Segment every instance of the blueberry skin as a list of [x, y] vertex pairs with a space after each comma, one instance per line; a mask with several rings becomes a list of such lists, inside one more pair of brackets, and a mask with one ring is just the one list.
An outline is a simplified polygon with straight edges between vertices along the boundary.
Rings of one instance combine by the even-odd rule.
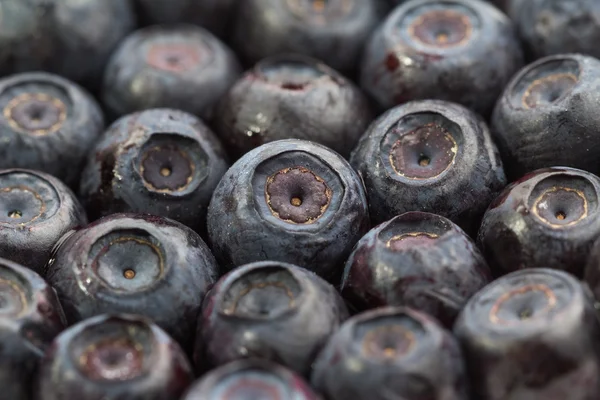
[[[379, 224], [405, 212], [412, 211], [432, 212], [448, 218], [472, 235], [477, 231], [482, 216], [489, 204], [504, 187], [506, 182], [502, 163], [485, 122], [475, 114], [460, 105], [442, 101], [426, 100], [410, 102], [391, 109], [373, 122], [352, 153], [350, 163], [361, 176], [365, 183], [372, 223]], [[395, 148], [406, 149], [406, 159], [397, 158], [394, 154]], [[428, 161], [426, 166], [420, 166], [421, 161]], [[435, 131], [427, 131], [431, 125]], [[395, 169], [403, 167], [399, 172]]]
[[167, 217], [178, 221], [200, 232], [205, 231], [206, 213], [213, 191], [229, 166], [224, 148], [210, 129], [199, 119], [188, 113], [169, 109], [153, 109], [128, 115], [115, 122], [102, 136], [89, 156], [87, 165], [82, 175], [80, 193], [92, 219], [120, 212], [145, 213]]
[[26, 73], [13, 75], [0, 80], [0, 164], [0, 168], [24, 168], [40, 170], [58, 177], [71, 187], [77, 184], [85, 157], [104, 128], [104, 119], [101, 109], [92, 96], [81, 87], [68, 80], [56, 75], [41, 72], [39, 73]]
[[600, 3], [594, 0], [574, 0], [565, 2], [558, 0], [534, 0], [530, 1], [514, 1], [514, 9], [510, 12], [528, 56], [532, 60], [551, 55], [566, 53], [579, 53], [600, 58], [600, 51], [597, 44], [600, 39]]
[[131, 313], [145, 316], [164, 329], [187, 350], [191, 349], [197, 316], [205, 293], [216, 280], [218, 267], [208, 247], [194, 231], [175, 221], [156, 216], [128, 214], [114, 214], [97, 221], [71, 235], [57, 248], [46, 273], [46, 279], [57, 291], [69, 322], [74, 323], [103, 313]]
[[312, 386], [331, 400], [343, 400], [351, 398], [358, 400], [384, 400], [392, 398], [411, 400], [431, 399], [460, 400], [468, 400], [465, 366], [460, 347], [455, 338], [434, 319], [426, 314], [404, 307], [384, 307], [357, 315], [349, 319], [329, 340], [315, 362], [311, 380]]
[[57, 400], [66, 399], [99, 400], [142, 399], [155, 400], [169, 400], [179, 398], [193, 380], [191, 365], [179, 345], [164, 331], [147, 319], [134, 315], [116, 314], [98, 316], [78, 323], [61, 333], [55, 340], [42, 361], [35, 387], [34, 400]]
[[95, 89], [110, 55], [122, 39], [135, 28], [135, 15], [128, 1], [118, 0], [91, 0], [75, 1], [53, 0], [26, 0], [22, 1], [3, 1], [1, 23], [3, 27], [0, 33], [0, 75], [22, 72], [42, 70], [52, 72], [78, 82], [90, 88]]
[[214, 124], [220, 138], [227, 143], [233, 154], [239, 157], [253, 148], [270, 141], [295, 138], [314, 141], [325, 145], [347, 157], [359, 138], [373, 119], [372, 111], [368, 100], [362, 92], [349, 80], [319, 61], [305, 56], [290, 54], [275, 56], [262, 60], [243, 75], [220, 101], [217, 110]]
[[[267, 143], [251, 151], [238, 160], [226, 173], [215, 190], [208, 211], [207, 223], [211, 247], [222, 268], [227, 270], [250, 262], [272, 260], [292, 263], [309, 269], [323, 277], [332, 279], [341, 272], [342, 264], [350, 253], [354, 245], [369, 228], [369, 221], [366, 196], [360, 178], [342, 157], [322, 145], [302, 140], [290, 139]], [[300, 178], [310, 174], [316, 178], [306, 185], [300, 180], [293, 180], [288, 183], [284, 182], [274, 189], [279, 201], [290, 203], [297, 197], [313, 205], [321, 192], [311, 192], [315, 186], [326, 186], [329, 191], [328, 196], [317, 213], [308, 215], [313, 220], [289, 219], [280, 219], [266, 198], [267, 181], [287, 170], [299, 172]], [[285, 204], [281, 204], [279, 209], [294, 212], [285, 209]]]
[[224, 38], [228, 36], [230, 31], [233, 18], [233, 13], [239, 0], [133, 0], [139, 15], [142, 23], [146, 25], [161, 24], [170, 24], [184, 22], [199, 25], [207, 29], [217, 36]]
[[331, 0], [319, 3], [320, 9], [313, 1], [277, 0], [244, 0], [239, 3], [231, 40], [233, 48], [247, 64], [251, 65], [266, 57], [282, 53], [299, 53], [319, 59], [329, 66], [346, 74], [350, 74], [357, 68], [364, 43], [383, 17], [382, 8], [377, 0]]
[[597, 111], [600, 87], [600, 60], [585, 55], [563, 54], [540, 59], [520, 70], [506, 87], [495, 108], [491, 123], [492, 132], [506, 166], [506, 172], [511, 180], [518, 179], [523, 175], [536, 169], [559, 165], [583, 169], [596, 174], [600, 173], [600, 165], [597, 160], [597, 155], [600, 151], [600, 138], [594, 133], [600, 129], [600, 115]]
[[592, 400], [600, 397], [600, 329], [592, 296], [587, 287], [575, 277], [563, 271], [541, 268], [517, 271], [496, 280], [474, 296], [463, 310], [454, 327], [454, 334], [461, 343], [466, 361], [474, 399], [491, 400], [536, 400], [559, 399]]
[[[436, 99], [457, 102], [487, 117], [491, 112], [496, 100], [511, 77], [523, 64], [523, 57], [519, 42], [511, 22], [500, 10], [486, 2], [475, 0], [457, 0], [449, 3], [439, 0], [410, 0], [395, 8], [369, 39], [362, 57], [360, 82], [364, 91], [373, 97], [384, 110], [411, 100]], [[445, 35], [447, 42], [438, 42], [439, 35]]]
[[520, 269], [531, 268], [549, 268], [565, 270], [580, 277], [594, 241], [600, 234], [599, 204], [600, 190], [600, 178], [585, 171], [564, 167], [555, 167], [534, 171], [508, 186], [490, 206], [483, 219], [478, 238], [478, 243], [496, 276]]
[[491, 281], [491, 275], [486, 262], [475, 244], [463, 230], [449, 220], [434, 214], [418, 212], [409, 212], [396, 217], [372, 229], [358, 242], [347, 262], [341, 287], [342, 294], [358, 311], [385, 306], [407, 306], [419, 311], [425, 312], [442, 322], [447, 328], [451, 328], [457, 315], [471, 296]]
[[102, 94], [103, 103], [114, 118], [137, 111], [152, 108], [173, 108], [188, 112], [207, 120], [212, 116], [214, 105], [235, 81], [242, 71], [234, 53], [222, 42], [208, 31], [198, 26], [185, 24], [177, 24], [165, 26], [157, 25], [137, 30], [124, 39], [112, 56], [105, 71]]
[[53, 176], [37, 171], [21, 169], [0, 170], [0, 256], [26, 266], [39, 274], [43, 274], [43, 269], [50, 258], [55, 244], [68, 232], [86, 225], [87, 221], [85, 212], [73, 192], [60, 181]]
[[27, 400], [31, 398], [31, 386], [39, 362], [54, 338], [58, 334], [66, 327], [66, 320], [62, 309], [55, 292], [39, 275], [29, 269], [5, 259], [0, 259], [0, 384], [2, 388], [1, 399], [12, 399]]
[[258, 358], [270, 360], [287, 367], [302, 375], [309, 374], [314, 358], [329, 337], [348, 316], [346, 305], [334, 287], [312, 272], [294, 265], [278, 262], [267, 261], [248, 264], [235, 269], [222, 277], [210, 291], [205, 298], [196, 336], [195, 359], [198, 368], [220, 365], [242, 358]]
[[248, 359], [235, 361], [215, 369], [193, 383], [181, 400], [196, 400], [217, 399], [221, 398], [223, 392], [234, 394], [236, 400], [272, 399], [317, 400], [321, 399], [300, 376], [281, 366], [261, 359]]

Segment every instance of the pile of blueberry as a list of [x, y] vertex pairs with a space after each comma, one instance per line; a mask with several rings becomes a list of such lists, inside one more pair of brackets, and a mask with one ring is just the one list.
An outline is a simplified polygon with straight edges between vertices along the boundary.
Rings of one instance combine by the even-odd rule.
[[0, 400], [599, 400], [600, 393], [600, 0], [0, 0]]

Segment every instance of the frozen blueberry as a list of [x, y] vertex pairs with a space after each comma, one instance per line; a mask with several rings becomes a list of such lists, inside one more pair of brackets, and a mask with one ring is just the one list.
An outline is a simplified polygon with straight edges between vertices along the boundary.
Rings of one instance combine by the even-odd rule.
[[347, 157], [359, 138], [364, 132], [372, 119], [372, 113], [367, 99], [353, 83], [319, 61], [303, 56], [289, 54], [271, 57], [261, 61], [245, 74], [222, 99], [217, 108], [215, 126], [220, 138], [226, 142], [235, 155], [240, 156], [253, 148], [270, 141], [293, 138], [309, 140], [323, 144]]
[[600, 327], [589, 291], [573, 276], [565, 272], [543, 268], [518, 271], [494, 281], [471, 299], [457, 320], [454, 331], [461, 343], [465, 356], [474, 399], [496, 400], [517, 399], [537, 400], [560, 399], [589, 400], [600, 398]]
[[232, 37], [233, 46], [238, 54], [248, 63], [253, 64], [263, 58], [281, 53], [293, 52], [314, 57], [321, 60], [331, 67], [344, 73], [350, 73], [355, 70], [364, 44], [383, 16], [378, 0], [241, 0], [236, 15], [236, 20]]
[[40, 360], [56, 335], [62, 331], [66, 325], [65, 317], [55, 292], [39, 275], [24, 267], [4, 259], [0, 259], [0, 383], [1, 391], [0, 398], [8, 400], [27, 400], [31, 398], [31, 385]]
[[197, 367], [220, 365], [240, 358], [260, 358], [274, 361], [304, 375], [308, 374], [315, 356], [328, 338], [349, 315], [343, 300], [334, 287], [310, 271], [290, 264], [267, 261], [248, 264], [238, 268], [222, 277], [211, 290], [205, 299], [196, 337], [195, 358]]
[[423, 400], [468, 400], [468, 395], [465, 368], [460, 348], [454, 337], [429, 316], [408, 308], [396, 308], [386, 307], [360, 314], [349, 319], [330, 339], [315, 363], [311, 381], [313, 386], [331, 400], [385, 400], [390, 399]]
[[301, 400], [318, 400], [322, 398], [316, 394], [303, 379], [284, 367], [261, 359], [246, 359], [232, 362], [214, 370], [204, 376], [192, 385], [181, 400], [222, 400], [226, 399], [245, 400], [282, 400], [286, 399]]
[[66, 330], [57, 337], [42, 362], [35, 390], [35, 400], [63, 400], [68, 399], [91, 400], [119, 400], [130, 399], [169, 400], [178, 399], [193, 380], [192, 370], [189, 362], [178, 344], [174, 341], [160, 328], [144, 318], [130, 315], [102, 315], [84, 321]]
[[596, 134], [600, 129], [600, 115], [597, 110], [598, 94], [600, 90], [600, 60], [588, 56], [572, 54], [564, 54], [541, 59], [523, 68], [510, 82], [496, 105], [491, 124], [492, 133], [503, 158], [509, 178], [514, 180], [533, 170], [557, 165], [579, 168], [595, 173], [600, 173], [600, 164], [597, 159], [600, 152], [600, 136]]
[[556, 167], [532, 172], [509, 186], [490, 206], [484, 217], [478, 238], [480, 246], [495, 275], [499, 275], [520, 269], [541, 267], [565, 270], [580, 277], [593, 242], [600, 234], [599, 202], [600, 190], [600, 178], [584, 171], [563, 167]]
[[68, 319], [72, 323], [97, 315], [107, 313], [129, 313], [142, 315], [149, 318], [163, 328], [187, 350], [191, 350], [197, 317], [204, 296], [209, 287], [216, 280], [217, 268], [214, 258], [198, 234], [181, 224], [165, 218], [130, 214], [115, 214], [99, 220], [65, 239], [55, 252], [46, 274], [47, 281], [56, 289]]
[[383, 109], [411, 100], [428, 99], [439, 99], [460, 103], [486, 116], [491, 112], [498, 96], [513, 74], [522, 66], [523, 60], [521, 48], [510, 20], [494, 6], [479, 0], [410, 0], [397, 7], [377, 30], [366, 45], [361, 67], [361, 87], [375, 99]]
[[228, 167], [224, 149], [211, 130], [197, 118], [184, 112], [167, 109], [152, 109], [123, 117], [114, 123], [103, 135], [90, 155], [87, 166], [82, 175], [81, 186], [81, 196], [92, 219], [119, 212], [147, 213], [172, 218], [200, 231], [205, 231], [206, 211], [213, 191]]
[[240, 0], [133, 0], [141, 20], [142, 24], [171, 24], [181, 22], [191, 23], [200, 25], [220, 37], [224, 37], [229, 36], [232, 21], [234, 16], [233, 13]]
[[87, 225], [87, 220], [83, 208], [73, 193], [62, 182], [50, 175], [38, 171], [19, 169], [0, 170], [0, 257], [6, 258], [21, 264], [41, 274], [44, 267], [51, 257], [52, 249], [61, 237], [72, 230]]
[[371, 217], [374, 223], [381, 223], [407, 211], [422, 211], [435, 213], [446, 217], [459, 225], [470, 234], [476, 232], [485, 209], [505, 185], [506, 181], [502, 164], [485, 122], [475, 114], [462, 106], [444, 101], [425, 100], [412, 102], [393, 108], [373, 122], [352, 153], [351, 163], [364, 180], [367, 192]]
[[347, 261], [341, 288], [343, 296], [357, 309], [361, 310], [389, 305], [394, 306], [408, 306], [427, 313], [435, 317], [447, 326], [451, 328], [457, 315], [471, 296], [488, 283], [491, 277], [485, 260], [471, 239], [461, 229], [446, 218], [433, 214], [418, 212], [410, 212], [401, 215], [372, 229], [358, 243]]
[[228, 170], [214, 192], [208, 211], [208, 231], [213, 250], [222, 267], [227, 270], [250, 262], [266, 260], [288, 262], [307, 268], [326, 278], [339, 277], [343, 263], [354, 245], [369, 228], [369, 221], [366, 197], [359, 177], [345, 160], [336, 153], [321, 145], [303, 140], [290, 139], [267, 143], [246, 154]]
[[164, 26], [153, 26], [141, 29], [129, 35], [120, 45], [111, 58], [105, 72], [102, 99], [112, 117], [118, 117], [132, 112], [146, 109], [163, 107], [183, 110], [204, 118], [210, 118], [215, 103], [236, 80], [241, 71], [235, 56], [227, 46], [205, 29], [193, 25], [179, 24]]
[[61, 77], [45, 73], [23, 73], [4, 78], [0, 82], [0, 168], [11, 168], [16, 167], [40, 170], [56, 176], [72, 187], [77, 184], [85, 156], [104, 129], [104, 118], [98, 105], [92, 97], [79, 86]]
[[0, 3], [0, 75], [19, 72], [43, 70], [55, 73], [93, 88], [97, 88], [109, 56], [118, 44], [135, 26], [135, 16], [128, 1], [120, 0], [69, 0], [5, 0]]

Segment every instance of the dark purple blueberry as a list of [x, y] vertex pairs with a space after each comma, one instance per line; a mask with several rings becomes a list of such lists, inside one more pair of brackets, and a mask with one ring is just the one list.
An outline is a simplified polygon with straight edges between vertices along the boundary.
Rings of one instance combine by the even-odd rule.
[[90, 400], [123, 400], [127, 399], [164, 400], [178, 399], [193, 380], [193, 373], [189, 362], [179, 345], [157, 326], [146, 319], [138, 316], [119, 314], [98, 316], [81, 322], [66, 330], [57, 337], [42, 362], [35, 389], [35, 400], [63, 400], [67, 399]]
[[445, 325], [451, 328], [457, 315], [471, 296], [487, 284], [491, 279], [488, 267], [483, 257], [473, 242], [463, 230], [446, 218], [433, 214], [418, 212], [409, 212], [396, 217], [374, 228], [359, 241], [347, 262], [341, 288], [343, 296], [358, 310], [362, 310], [384, 306], [407, 306], [434, 316]]
[[366, 186], [371, 216], [374, 223], [381, 223], [407, 211], [420, 211], [436, 213], [450, 219], [471, 234], [476, 232], [481, 218], [487, 207], [506, 183], [502, 164], [485, 122], [475, 114], [460, 105], [442, 101], [427, 100], [411, 102], [393, 108], [373, 122], [352, 153], [351, 164], [359, 172]]
[[133, 0], [136, 7], [142, 23], [146, 25], [157, 24], [170, 24], [184, 22], [200, 25], [207, 29], [218, 36], [223, 37], [229, 36], [233, 17], [233, 13], [237, 4], [241, 0]]
[[0, 383], [1, 391], [0, 398], [8, 400], [27, 400], [31, 398], [31, 385], [39, 361], [55, 336], [65, 328], [66, 324], [65, 317], [55, 292], [39, 275], [24, 267], [5, 259], [0, 259]]
[[0, 82], [0, 168], [26, 168], [39, 170], [56, 176], [72, 187], [78, 182], [84, 160], [88, 152], [104, 128], [104, 118], [96, 101], [81, 87], [59, 76], [45, 73], [23, 73], [4, 78]]
[[294, 265], [278, 262], [266, 261], [249, 264], [238, 268], [223, 276], [211, 290], [204, 301], [202, 313], [199, 320], [195, 351], [195, 361], [198, 368], [220, 365], [242, 358], [260, 358], [276, 362], [304, 375], [308, 374], [315, 357], [328, 338], [349, 315], [343, 300], [334, 287], [312, 272]]
[[207, 246], [197, 234], [185, 226], [172, 220], [151, 215], [115, 214], [99, 220], [65, 239], [55, 253], [46, 275], [47, 281], [56, 289], [68, 319], [72, 323], [100, 314], [109, 313], [128, 313], [142, 315], [151, 319], [172, 336], [186, 349], [191, 349], [196, 321], [204, 295], [216, 279], [218, 267]]
[[2, 1], [0, 16], [0, 75], [6, 75], [11, 73], [42, 70], [52, 72], [83, 84], [92, 88], [97, 88], [109, 56], [123, 38], [135, 28], [135, 15], [128, 1], [120, 0], [83, 0], [75, 1], [53, 0]]
[[507, 175], [512, 181], [533, 170], [557, 165], [579, 168], [595, 173], [600, 173], [600, 164], [597, 159], [600, 152], [600, 136], [595, 133], [600, 131], [600, 116], [597, 105], [600, 88], [600, 60], [588, 56], [573, 54], [564, 54], [541, 59], [522, 69], [507, 86], [496, 106], [491, 123], [492, 132], [506, 166]]
[[211, 130], [197, 118], [184, 112], [168, 109], [152, 109], [123, 117], [117, 121], [106, 131], [89, 156], [88, 164], [82, 175], [81, 186], [81, 196], [92, 219], [118, 212], [148, 213], [174, 219], [198, 231], [205, 231], [206, 210], [213, 192], [228, 166], [224, 149]]
[[279, 261], [293, 263], [311, 270], [328, 279], [339, 278], [344, 262], [355, 244], [369, 230], [369, 222], [367, 201], [361, 180], [348, 163], [336, 153], [321, 145], [303, 140], [290, 139], [267, 143], [247, 153], [228, 170], [214, 192], [208, 211], [208, 233], [215, 255], [225, 270], [255, 261]]
[[87, 219], [83, 208], [71, 190], [60, 181], [52, 176], [38, 171], [19, 169], [0, 170], [0, 257], [14, 261], [42, 274], [44, 267], [50, 258], [54, 246], [64, 234], [87, 224]]
[[302, 378], [284, 367], [261, 359], [246, 359], [232, 362], [210, 372], [194, 383], [188, 390], [181, 400], [226, 400], [230, 399], [241, 400], [318, 400], [322, 398], [316, 394]]
[[470, 381], [473, 387], [473, 399], [490, 400], [524, 399], [531, 400], [557, 400], [562, 399], [591, 400], [600, 398], [600, 326], [596, 316], [591, 294], [575, 277], [565, 272], [543, 268], [517, 271], [496, 280], [474, 296], [460, 314], [453, 331], [461, 343], [465, 355]]
[[303, 56], [289, 54], [271, 57], [261, 61], [245, 74], [230, 90], [224, 97], [217, 108], [215, 126], [220, 138], [227, 143], [234, 155], [239, 156], [260, 145], [276, 140], [294, 138], [314, 141], [325, 145], [347, 157], [374, 117], [368, 101], [364, 95], [353, 83], [319, 61]]
[[356, 70], [363, 47], [369, 36], [383, 18], [382, 8], [378, 0], [241, 0], [236, 15], [236, 20], [232, 37], [233, 46], [242, 59], [248, 63], [253, 64], [266, 57], [282, 53], [293, 53], [304, 54], [319, 59], [331, 67], [346, 74], [352, 73]]
[[595, 239], [600, 235], [600, 210], [599, 206], [600, 186], [600, 178], [585, 171], [562, 167], [556, 167], [534, 171], [507, 187], [490, 206], [483, 219], [478, 239], [480, 247], [495, 275], [500, 275], [520, 269], [531, 268], [549, 268], [565, 270], [581, 278], [587, 257]]
[[313, 386], [330, 400], [385, 400], [392, 399], [415, 400], [468, 400], [465, 367], [460, 348], [454, 337], [435, 320], [426, 314], [407, 308], [385, 307], [359, 314], [348, 320], [330, 339], [315, 362], [311, 382]]
[[511, 77], [523, 64], [521, 48], [510, 20], [494, 6], [480, 0], [410, 0], [395, 8], [370, 39], [365, 49], [361, 67], [361, 86], [368, 93], [385, 109], [411, 100], [438, 99], [460, 103], [486, 116], [491, 113], [496, 100]]
[[209, 118], [216, 102], [236, 80], [241, 70], [233, 52], [221, 41], [204, 29], [193, 25], [180, 24], [165, 26], [153, 26], [141, 29], [128, 36], [113, 54], [105, 72], [102, 97], [105, 105], [114, 118], [140, 110], [163, 107], [178, 109], [189, 112], [203, 118]]
[[576, 53], [585, 54], [596, 57], [600, 57], [600, 50], [598, 46], [600, 39], [600, 2], [596, 0], [531, 0], [529, 1], [512, 1], [516, 4], [511, 12], [517, 30], [527, 52], [528, 57], [533, 60], [550, 55], [566, 53]]

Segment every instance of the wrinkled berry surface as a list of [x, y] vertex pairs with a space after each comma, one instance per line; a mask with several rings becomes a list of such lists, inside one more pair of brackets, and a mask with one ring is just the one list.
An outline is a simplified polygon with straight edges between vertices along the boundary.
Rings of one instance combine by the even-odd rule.
[[503, 166], [485, 122], [474, 113], [457, 104], [434, 100], [411, 102], [392, 108], [373, 122], [352, 153], [350, 162], [363, 179], [367, 192], [371, 217], [374, 223], [381, 223], [405, 212], [412, 211], [432, 212], [447, 217], [471, 234], [476, 232], [484, 211], [506, 183]]
[[478, 238], [479, 244], [493, 271], [496, 276], [519, 269], [532, 268], [551, 268], [564, 270], [581, 277], [591, 247], [600, 233], [599, 207], [600, 185], [600, 178], [585, 171], [563, 167], [555, 167], [535, 171], [523, 177], [506, 188], [490, 206], [484, 217]]
[[434, 214], [418, 212], [409, 212], [394, 218], [372, 229], [358, 243], [347, 261], [341, 287], [342, 294], [355, 308], [362, 310], [385, 306], [407, 306], [427, 313], [435, 317], [447, 326], [451, 327], [457, 315], [472, 295], [488, 283], [491, 278], [487, 264], [472, 240], [456, 225], [447, 219]]
[[146, 213], [175, 219], [199, 231], [205, 230], [207, 208], [214, 189], [229, 166], [224, 148], [211, 130], [199, 119], [187, 113], [170, 109], [152, 109], [123, 117], [114, 123], [101, 137], [90, 154], [87, 166], [82, 175], [80, 194], [92, 219], [118, 212]]
[[50, 258], [55, 244], [66, 234], [87, 224], [86, 214], [73, 192], [60, 181], [52, 176], [38, 171], [21, 169], [0, 170], [0, 257], [6, 258], [21, 264], [41, 274], [44, 267]]
[[270, 360], [288, 367], [302, 375], [308, 375], [315, 356], [328, 338], [349, 315], [341, 297], [334, 287], [312, 272], [290, 264], [266, 261], [249, 264], [238, 268], [221, 278], [206, 297], [199, 322], [195, 351], [196, 365], [201, 368], [205, 365], [220, 365], [241, 358], [258, 358]]
[[216, 280], [217, 268], [214, 258], [201, 238], [189, 228], [172, 220], [150, 215], [116, 214], [97, 221], [66, 238], [56, 251], [46, 273], [46, 279], [57, 291], [70, 324], [94, 316], [107, 313], [132, 313], [148, 317], [164, 329], [187, 350], [191, 348], [196, 319], [205, 293], [209, 287]]
[[465, 356], [474, 398], [491, 400], [520, 399], [540, 400], [544, 399], [594, 399], [600, 397], [599, 344], [600, 326], [596, 317], [591, 294], [575, 277], [565, 272], [543, 268], [517, 271], [496, 280], [473, 297], [460, 315], [453, 330], [461, 343]]
[[276, 140], [294, 138], [314, 141], [325, 145], [347, 157], [373, 118], [371, 107], [367, 98], [352, 82], [318, 60], [303, 56], [290, 54], [270, 57], [261, 61], [243, 75], [221, 100], [216, 112], [215, 126], [220, 138], [228, 145], [234, 155], [239, 156], [262, 144]]
[[294, 263], [329, 279], [340, 275], [343, 264], [355, 244], [370, 226], [365, 193], [360, 178], [343, 158], [325, 147], [309, 141], [288, 139], [268, 143], [251, 151], [238, 160], [226, 173], [214, 192], [208, 211], [208, 232], [213, 251], [225, 270], [251, 262], [271, 260]]

